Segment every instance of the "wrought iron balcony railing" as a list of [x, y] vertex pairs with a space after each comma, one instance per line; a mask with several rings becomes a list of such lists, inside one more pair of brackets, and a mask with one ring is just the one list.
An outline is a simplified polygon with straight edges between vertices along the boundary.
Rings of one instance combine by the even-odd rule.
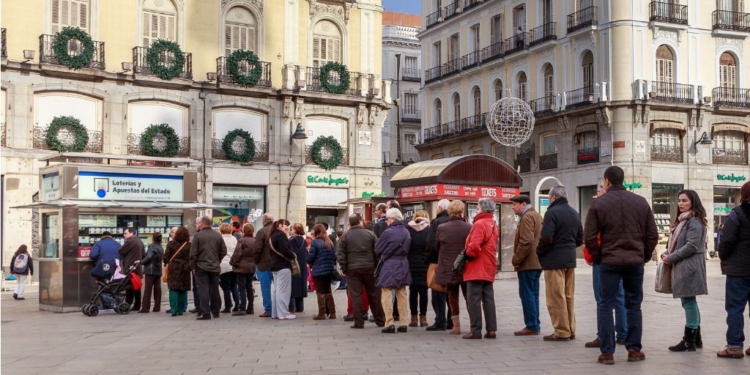
[[447, 123], [424, 129], [424, 140], [422, 144], [425, 144], [442, 140], [457, 136], [481, 132], [486, 130], [489, 119], [489, 113], [486, 112], [481, 114], [471, 116]]
[[539, 156], [539, 170], [543, 170], [556, 169], [558, 166], [558, 153], [542, 155]]
[[530, 154], [519, 154], [514, 164], [514, 169], [519, 170], [520, 173], [527, 173], [531, 171], [531, 162], [532, 158]]
[[407, 81], [418, 82], [422, 81], [421, 80], [420, 70], [417, 68], [405, 68], [402, 73], [402, 80]]
[[401, 121], [404, 122], [414, 122], [418, 123], [421, 122], [421, 110], [411, 109], [402, 109], [401, 114]]
[[480, 56], [481, 58], [481, 52], [482, 51], [478, 50], [461, 57], [461, 70], [469, 69], [478, 65], [481, 63]]
[[442, 66], [437, 66], [432, 68], [425, 71], [425, 84], [427, 84], [435, 81], [441, 79], [442, 70]]
[[504, 56], [508, 56], [518, 52], [522, 51], [527, 48], [527, 44], [528, 32], [521, 32], [503, 41], [504, 51]]
[[529, 48], [543, 43], [557, 39], [556, 34], [556, 22], [550, 22], [535, 28], [529, 31]]
[[718, 149], [716, 148], [712, 149], [712, 156], [714, 164], [720, 164], [743, 165], [748, 165], [748, 149], [749, 148], [745, 147], [739, 150], [733, 149]]
[[[237, 84], [229, 73], [227, 63], [227, 57], [219, 57], [216, 61], [218, 83], [226, 83]], [[260, 62], [262, 71], [259, 80], [255, 86], [268, 87], [272, 87], [271, 80], [271, 63], [262, 61]], [[250, 74], [255, 67], [243, 61], [238, 65], [242, 74]]]
[[[147, 47], [133, 47], [133, 72], [138, 74], [153, 75], [152, 70], [147, 58], [149, 50]], [[183, 66], [182, 72], [178, 77], [185, 79], [193, 79], [192, 68], [192, 54], [187, 52], [183, 52], [185, 57], [185, 62]], [[160, 57], [161, 63], [169, 67], [173, 66], [175, 60], [173, 55], [169, 52], [165, 52]]]
[[750, 108], [750, 89], [738, 88], [717, 87], [712, 90], [713, 106], [722, 106], [739, 107]]
[[589, 86], [574, 90], [568, 91], [565, 93], [566, 97], [566, 107], [567, 109], [579, 107], [595, 103], [595, 92], [593, 86]]
[[[305, 149], [305, 160], [307, 164], [314, 164], [312, 153], [312, 146], [306, 146]], [[343, 157], [340, 165], [343, 166], [349, 166], [349, 153], [347, 148], [342, 148]], [[323, 152], [321, 152], [324, 159], [328, 156]]]
[[1, 55], [2, 59], [7, 59], [7, 45], [6, 32], [6, 28], [2, 28], [1, 31]]
[[461, 67], [461, 58], [457, 58], [450, 61], [449, 61], [442, 66], [441, 74], [442, 78], [445, 78], [458, 73], [460, 71]]
[[694, 92], [694, 86], [685, 84], [653, 81], [651, 83], [651, 89], [649, 93], [650, 100], [679, 103], [693, 103], [695, 95]]
[[553, 95], [540, 98], [530, 101], [529, 104], [535, 116], [539, 117], [553, 114], [555, 110], [555, 96]]
[[595, 163], [599, 162], [599, 147], [591, 147], [587, 148], [577, 149], [577, 160], [579, 165], [586, 164]]
[[651, 160], [654, 161], [670, 162], [683, 163], [683, 151], [681, 146], [673, 146], [655, 145], [651, 145]]
[[650, 21], [684, 25], [688, 25], [688, 6], [670, 2], [652, 1], [650, 4]]
[[426, 28], [428, 29], [436, 25], [441, 16], [442, 9], [438, 9], [437, 11], [426, 16]]
[[[268, 142], [263, 142], [255, 141], [255, 155], [252, 161], [255, 162], [267, 162], [269, 159]], [[223, 145], [224, 139], [212, 139], [212, 157], [215, 159], [229, 160], [228, 159], [223, 149]]]
[[[83, 151], [81, 152], [98, 153], [102, 153], [103, 147], [102, 131], [87, 131], [88, 141]], [[34, 127], [33, 130], [33, 148], [43, 150], [51, 150], [47, 144], [46, 137], [48, 128]], [[61, 130], [58, 134], [58, 138], [63, 145], [73, 145], [75, 141], [74, 134], [65, 130]], [[5, 128], [2, 132], [3, 136], [3, 140], [5, 140]]]
[[[137, 155], [143, 155], [143, 151], [141, 147], [141, 138], [140, 134], [135, 134], [131, 133], [126, 136], [128, 154]], [[175, 157], [190, 157], [190, 137], [183, 137], [179, 139], [179, 146], [178, 151]]]
[[[55, 35], [50, 35], [44, 34], [39, 36], [40, 50], [40, 62], [43, 63], [58, 65], [62, 65], [59, 62], [53, 47], [55, 39]], [[105, 53], [104, 42], [93, 41], [94, 51], [91, 61], [85, 66], [88, 68], [103, 70], [105, 69]], [[70, 40], [68, 43], [68, 55], [75, 56], [81, 54], [83, 51], [83, 46], [81, 42], [76, 40]], [[3, 40], [3, 48], [5, 45], [4, 38]], [[3, 32], [3, 38], [6, 36]]]
[[443, 12], [445, 20], [449, 19], [455, 16], [459, 7], [459, 2], [462, 0], [457, 0], [452, 3], [449, 4], [443, 8]]
[[481, 58], [483, 63], [487, 62], [503, 57], [504, 50], [502, 41], [500, 41], [482, 49], [482, 56]]
[[713, 25], [713, 30], [723, 30], [743, 32], [750, 32], [750, 13], [745, 13], [721, 10], [712, 11]]
[[576, 31], [582, 29], [589, 27], [598, 25], [598, 20], [597, 16], [598, 8], [595, 6], [591, 6], [582, 9], [567, 16], [567, 33], [571, 33]]
[[[306, 90], [311, 91], [325, 92], [325, 88], [321, 85], [320, 76], [320, 67], [306, 67]], [[360, 96], [362, 95], [361, 84], [361, 80], [362, 74], [358, 72], [349, 72], [350, 76], [350, 83], [349, 88], [346, 92], [347, 95]], [[340, 84], [340, 77], [336, 71], [331, 71], [329, 78], [329, 83], [336, 85]]]

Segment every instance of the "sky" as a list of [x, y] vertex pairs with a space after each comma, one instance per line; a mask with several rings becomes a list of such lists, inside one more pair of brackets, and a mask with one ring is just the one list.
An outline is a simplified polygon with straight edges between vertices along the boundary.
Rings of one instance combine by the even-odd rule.
[[382, 0], [382, 5], [386, 11], [405, 13], [416, 14], [421, 14], [421, 0]]

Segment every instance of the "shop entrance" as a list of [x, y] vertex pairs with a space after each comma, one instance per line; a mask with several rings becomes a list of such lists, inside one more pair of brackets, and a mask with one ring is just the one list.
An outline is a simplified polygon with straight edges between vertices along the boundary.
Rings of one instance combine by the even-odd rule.
[[338, 210], [334, 209], [323, 209], [318, 208], [314, 209], [307, 209], [306, 214], [306, 223], [307, 231], [312, 231], [313, 226], [317, 223], [327, 223], [330, 229], [335, 231], [338, 230], [343, 230], [343, 228], [339, 228], [337, 224], [338, 220]]

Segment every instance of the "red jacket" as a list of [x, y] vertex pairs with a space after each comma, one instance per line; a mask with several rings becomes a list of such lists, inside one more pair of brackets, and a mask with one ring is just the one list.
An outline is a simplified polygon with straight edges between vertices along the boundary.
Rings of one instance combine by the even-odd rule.
[[474, 223], [470, 231], [465, 244], [466, 254], [473, 259], [466, 262], [463, 277], [464, 282], [473, 281], [481, 281], [494, 282], [497, 266], [497, 248], [499, 233], [497, 226], [491, 213], [480, 213], [474, 219]]

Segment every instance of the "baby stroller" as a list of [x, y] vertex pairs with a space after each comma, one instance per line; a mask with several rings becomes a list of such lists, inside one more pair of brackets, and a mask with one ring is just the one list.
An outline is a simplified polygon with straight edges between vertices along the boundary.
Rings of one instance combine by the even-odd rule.
[[105, 309], [112, 309], [119, 314], [127, 314], [130, 310], [130, 305], [125, 300], [126, 292], [133, 287], [131, 280], [131, 274], [137, 269], [137, 264], [132, 265], [122, 274], [119, 261], [115, 261], [116, 269], [112, 276], [107, 278], [94, 278], [98, 288], [92, 295], [89, 303], [83, 305], [82, 310], [83, 314], [91, 317], [99, 315], [100, 305]]

